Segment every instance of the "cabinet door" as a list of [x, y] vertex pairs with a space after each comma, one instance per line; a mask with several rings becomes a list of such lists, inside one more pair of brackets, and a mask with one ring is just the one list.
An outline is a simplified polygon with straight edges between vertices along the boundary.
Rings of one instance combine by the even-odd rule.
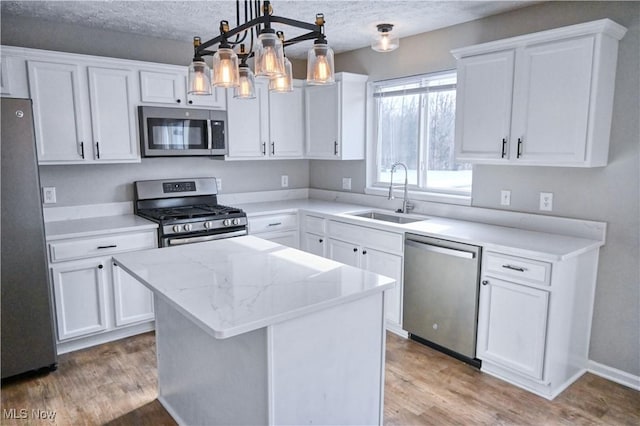
[[89, 95], [91, 110], [91, 118], [94, 148], [94, 159], [99, 160], [135, 160], [139, 158], [139, 153], [136, 135], [136, 120], [135, 111], [133, 106], [134, 74], [132, 70], [88, 67]]
[[513, 124], [512, 139], [521, 139], [519, 154], [512, 154], [512, 158], [550, 163], [557, 162], [581, 162], [585, 160], [585, 150], [588, 127], [589, 104], [591, 96], [592, 68], [594, 45], [594, 37], [586, 37], [542, 44], [525, 48], [517, 58], [513, 113]]
[[268, 144], [269, 134], [264, 132], [264, 126], [263, 121], [268, 123], [268, 116], [264, 118], [263, 114], [268, 114], [268, 99], [266, 109], [262, 104], [261, 93], [258, 92], [260, 85], [256, 83], [257, 96], [253, 99], [238, 99], [233, 97], [231, 91], [229, 91], [227, 101], [227, 114], [228, 136], [229, 145], [227, 158], [232, 159], [263, 158], [266, 154]]
[[304, 99], [305, 105], [306, 143], [306, 150], [305, 155], [309, 158], [316, 158], [321, 159], [325, 158], [338, 159], [340, 150], [339, 129], [340, 125], [339, 120], [340, 81], [335, 84], [330, 86], [306, 86]]
[[331, 238], [328, 241], [328, 257], [331, 259], [344, 264], [356, 267], [360, 266], [361, 259], [360, 248], [358, 245]]
[[214, 87], [213, 86], [211, 95], [191, 95], [187, 94], [187, 104], [191, 106], [205, 107], [213, 109], [226, 109], [226, 88]]
[[310, 253], [320, 256], [326, 257], [325, 248], [325, 237], [316, 234], [308, 233], [304, 233], [303, 238], [302, 245], [304, 250]]
[[477, 355], [479, 359], [492, 361], [502, 366], [538, 380], [542, 380], [544, 360], [549, 292], [489, 277], [483, 277], [480, 295], [478, 326]]
[[175, 105], [186, 104], [186, 73], [176, 72], [140, 71], [140, 80], [141, 102], [158, 103]]
[[503, 158], [507, 161], [509, 154], [508, 149], [511, 125], [512, 91], [514, 68], [514, 50], [461, 58], [458, 62], [455, 143], [456, 160], [499, 159]]
[[104, 259], [75, 262], [68, 262], [55, 265], [51, 268], [56, 312], [58, 337], [60, 341], [67, 339], [86, 335], [102, 331], [107, 328]]
[[403, 264], [401, 256], [387, 253], [366, 247], [362, 247], [361, 256], [362, 260], [361, 265], [362, 268], [375, 273], [387, 276], [396, 280], [396, 286], [390, 290], [386, 290], [384, 294], [385, 312], [385, 320], [401, 325], [402, 311], [401, 313], [402, 302], [401, 297], [402, 293], [401, 289]]
[[280, 158], [297, 158], [302, 157], [303, 153], [304, 127], [304, 119], [303, 90], [298, 82], [294, 87], [294, 92], [278, 93], [274, 92], [269, 94], [269, 129], [271, 148], [270, 153], [271, 157]]
[[39, 163], [83, 160], [85, 148], [90, 156], [90, 140], [86, 136], [83, 118], [83, 107], [81, 97], [81, 87], [86, 87], [80, 81], [81, 77], [78, 65], [33, 61], [28, 61], [29, 87], [33, 102], [35, 135], [38, 149], [38, 159]]
[[115, 322], [116, 326], [122, 326], [137, 322], [154, 320], [153, 293], [129, 274], [112, 262], [113, 291], [114, 293], [115, 315]]

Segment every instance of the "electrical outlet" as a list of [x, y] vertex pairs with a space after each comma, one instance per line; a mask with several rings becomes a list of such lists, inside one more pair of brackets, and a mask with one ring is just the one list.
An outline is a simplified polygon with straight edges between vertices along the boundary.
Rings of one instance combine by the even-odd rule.
[[288, 179], [288, 175], [282, 175], [281, 178], [281, 187], [285, 188], [289, 186]]
[[346, 177], [348, 178], [342, 178], [342, 189], [347, 190], [351, 190], [351, 181], [352, 181], [350, 177]]
[[501, 190], [501, 193], [500, 198], [501, 196], [500, 204], [504, 206], [508, 206], [510, 205], [511, 191], [509, 190]]
[[552, 211], [553, 207], [553, 193], [547, 192], [542, 192], [540, 193], [539, 210], [544, 211]]
[[43, 194], [43, 200], [44, 204], [54, 204], [57, 202], [56, 199], [56, 188], [54, 187], [44, 187], [42, 188]]
[[221, 191], [222, 189], [222, 179], [220, 178], [215, 178], [216, 182], [216, 186], [218, 191]]

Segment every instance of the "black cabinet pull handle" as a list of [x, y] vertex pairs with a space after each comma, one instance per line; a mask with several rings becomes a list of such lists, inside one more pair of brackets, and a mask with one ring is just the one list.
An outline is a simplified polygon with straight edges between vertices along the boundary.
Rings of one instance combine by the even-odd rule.
[[80, 143], [81, 151], [81, 155], [82, 159], [85, 159], [84, 148], [84, 143], [82, 142]]
[[104, 249], [111, 248], [115, 248], [118, 246], [114, 244], [114, 245], [98, 246], [97, 249]]
[[269, 223], [268, 225], [269, 227], [274, 226], [278, 226], [282, 225], [282, 222], [277, 222], [273, 223]]
[[262, 155], [266, 155], [266, 142], [262, 142]]
[[501, 158], [505, 158], [506, 152], [506, 148], [507, 140], [508, 139], [504, 138], [502, 140], [502, 147], [501, 154]]
[[98, 159], [100, 159], [100, 152], [99, 145], [99, 141], [96, 141], [96, 154]]
[[103, 269], [104, 266], [101, 264], [99, 265], [98, 266], [99, 269]]
[[486, 285], [485, 286], [489, 284], [489, 281], [487, 280], [483, 280], [482, 283], [482, 285]]
[[526, 270], [526, 268], [515, 266], [507, 264], [508, 265], [502, 265], [503, 268], [512, 270], [520, 272], [525, 272]]
[[517, 158], [520, 158], [522, 155], [522, 145], [523, 143], [522, 138], [518, 138], [517, 153]]
[[275, 142], [272, 141], [271, 144], [271, 154], [274, 155], [275, 155]]
[[334, 141], [334, 155], [338, 155], [338, 145], [337, 141]]

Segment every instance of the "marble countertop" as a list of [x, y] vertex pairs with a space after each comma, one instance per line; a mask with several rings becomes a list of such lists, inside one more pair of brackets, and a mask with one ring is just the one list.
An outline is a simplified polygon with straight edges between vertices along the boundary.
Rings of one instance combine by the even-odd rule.
[[157, 229], [157, 224], [140, 217], [133, 214], [126, 214], [124, 215], [115, 215], [68, 220], [45, 222], [45, 233], [47, 241], [52, 241], [70, 238], [77, 238], [123, 232], [131, 232], [142, 231], [152, 229]]
[[114, 261], [138, 279], [158, 296], [163, 298], [173, 306], [216, 338], [227, 338], [261, 328], [392, 288], [395, 280], [252, 236], [243, 236], [234, 238], [168, 248], [152, 249], [114, 255]]

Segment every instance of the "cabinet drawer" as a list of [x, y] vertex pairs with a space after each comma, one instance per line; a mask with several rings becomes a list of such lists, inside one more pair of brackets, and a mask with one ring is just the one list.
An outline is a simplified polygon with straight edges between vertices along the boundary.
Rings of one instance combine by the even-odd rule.
[[341, 240], [356, 243], [367, 247], [389, 252], [393, 252], [402, 253], [403, 247], [403, 235], [367, 227], [359, 226], [331, 220], [328, 224], [328, 232], [329, 236], [337, 238]]
[[541, 285], [550, 285], [551, 264], [528, 259], [488, 252], [485, 257], [484, 272], [488, 274], [499, 277], [504, 277], [511, 280]]
[[290, 214], [281, 214], [261, 216], [248, 218], [249, 230], [249, 234], [255, 234], [263, 232], [268, 232], [295, 229], [297, 228], [297, 213], [292, 213]]
[[49, 246], [50, 257], [52, 262], [84, 258], [107, 255], [114, 253], [144, 249], [157, 247], [156, 230], [144, 232], [123, 234], [107, 235], [89, 238], [82, 238], [51, 242]]
[[324, 218], [308, 215], [304, 215], [304, 231], [312, 233], [321, 235], [325, 233], [325, 220]]

